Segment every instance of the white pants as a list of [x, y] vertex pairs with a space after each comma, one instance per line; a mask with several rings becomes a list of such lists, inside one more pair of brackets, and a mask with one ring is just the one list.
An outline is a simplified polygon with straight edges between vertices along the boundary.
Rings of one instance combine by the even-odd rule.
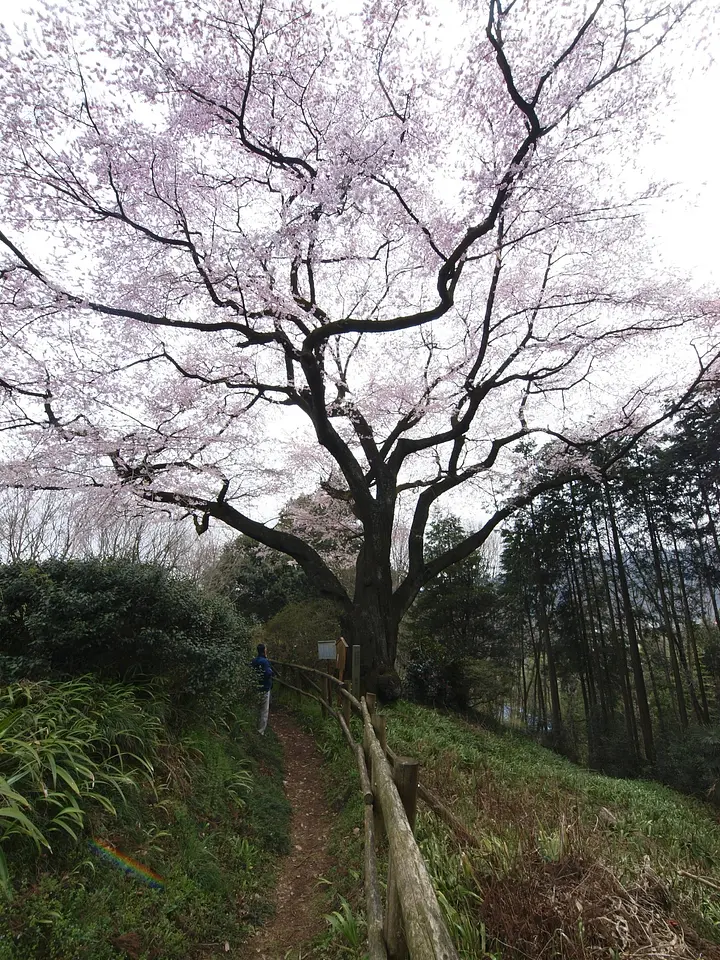
[[268, 721], [271, 690], [261, 692], [258, 734], [264, 734]]

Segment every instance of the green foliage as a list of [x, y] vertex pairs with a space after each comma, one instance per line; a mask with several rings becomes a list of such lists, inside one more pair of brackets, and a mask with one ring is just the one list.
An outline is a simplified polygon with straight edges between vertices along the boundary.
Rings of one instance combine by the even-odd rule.
[[470, 704], [481, 716], [496, 719], [501, 716], [504, 705], [509, 701], [513, 688], [514, 677], [511, 668], [497, 659], [466, 660], [463, 665], [463, 674], [469, 691], [468, 698]]
[[411, 642], [408, 653], [408, 661], [405, 668], [404, 689], [407, 696], [420, 703], [442, 706], [467, 707], [469, 703], [470, 689], [465, 670], [465, 661], [461, 658], [455, 658], [442, 641], [435, 638], [421, 638]]
[[416, 831], [418, 843], [428, 868], [447, 927], [456, 944], [461, 958], [484, 957], [487, 951], [487, 939], [484, 923], [477, 923], [476, 915], [477, 905], [481, 898], [475, 887], [475, 877], [470, 859], [445, 835], [437, 830], [431, 818], [423, 814], [419, 818]]
[[340, 908], [333, 911], [325, 917], [333, 937], [340, 941], [341, 949], [346, 949], [352, 955], [360, 951], [364, 942], [364, 922], [353, 911], [349, 903], [344, 897], [340, 895]]
[[587, 757], [592, 767], [619, 775], [652, 776], [699, 794], [708, 792], [717, 778], [716, 767], [703, 774], [704, 757], [712, 767], [712, 747], [703, 746], [704, 736], [691, 728], [712, 727], [720, 721], [720, 662], [718, 642], [718, 516], [720, 469], [718, 450], [720, 399], [716, 385], [701, 389], [663, 435], [648, 435], [628, 453], [620, 439], [609, 440], [593, 455], [597, 466], [610, 461], [613, 467], [551, 489], [515, 515], [511, 526], [505, 530], [503, 612], [512, 632], [520, 639], [514, 703], [527, 726], [542, 730], [557, 749]]
[[336, 641], [341, 632], [338, 609], [332, 602], [325, 600], [309, 600], [302, 602], [290, 603], [262, 627], [256, 629], [254, 633], [257, 640], [266, 644], [273, 658], [317, 667], [317, 641]]
[[[477, 553], [443, 571], [422, 589], [408, 615], [407, 633], [409, 640], [404, 687], [411, 698], [423, 703], [464, 709], [469, 707], [482, 689], [482, 678], [479, 684], [473, 682], [473, 675], [478, 675], [483, 667], [470, 667], [478, 661], [501, 657], [502, 651], [497, 625], [497, 598], [495, 588], [490, 579], [484, 557]], [[429, 527], [425, 554], [430, 559], [450, 549], [467, 535], [458, 518], [450, 516], [437, 521]]]
[[281, 554], [269, 551], [247, 537], [241, 536], [225, 546], [218, 561], [207, 571], [204, 578], [210, 590], [227, 598], [233, 603], [241, 616], [257, 623], [264, 623], [276, 615], [288, 604], [299, 602], [316, 596], [316, 592], [302, 569], [293, 561]]
[[248, 629], [225, 600], [207, 594], [190, 581], [174, 578], [160, 567], [120, 560], [50, 561], [40, 564], [17, 564], [0, 567], [0, 667], [8, 678], [72, 677], [90, 673], [109, 680], [165, 678], [171, 697], [179, 703], [198, 699], [223, 686], [229, 688], [243, 681], [243, 667], [248, 659]]
[[[241, 707], [224, 711], [212, 725], [198, 720], [180, 733], [159, 725], [164, 707], [146, 692], [135, 703], [125, 724], [109, 692], [105, 699], [106, 737], [113, 730], [120, 751], [132, 743], [146, 775], [139, 778], [139, 789], [127, 790], [114, 801], [115, 812], [82, 800], [92, 832], [164, 878], [164, 889], [153, 889], [88, 852], [87, 835], [53, 843], [52, 854], [12, 837], [14, 900], [0, 905], [0, 960], [31, 960], [35, 958], [117, 960], [131, 956], [183, 960], [189, 955], [204, 955], [211, 945], [239, 950], [254, 925], [265, 919], [270, 911], [266, 896], [275, 876], [275, 851], [289, 847], [289, 810], [283, 795], [279, 745], [271, 733], [261, 738], [254, 733], [252, 717]], [[76, 684], [42, 685], [46, 695], [63, 712], [62, 694], [66, 691], [69, 703]], [[97, 714], [103, 713], [102, 689], [122, 697], [122, 687], [97, 686]]]
[[50, 851], [52, 835], [62, 831], [76, 841], [86, 822], [88, 811], [95, 805], [114, 815], [117, 803], [124, 800], [126, 790], [151, 777], [160, 727], [159, 716], [142, 707], [134, 690], [119, 684], [102, 686], [88, 679], [53, 685], [46, 683], [14, 684], [0, 690], [0, 853], [5, 889], [9, 889], [12, 852], [21, 852], [23, 839]]
[[720, 806], [720, 726], [712, 727], [692, 727], [663, 739], [658, 744], [658, 755], [653, 775], [664, 783], [683, 792], [700, 796]]
[[[477, 847], [459, 844], [449, 829], [421, 806], [416, 831], [447, 924], [462, 960], [550, 955], [586, 960], [589, 954], [619, 956], [652, 946], [658, 952], [666, 933], [679, 926], [690, 936], [720, 942], [720, 917], [710, 884], [720, 885], [720, 829], [709, 808], [653, 782], [614, 779], [588, 771], [539, 746], [530, 737], [510, 731], [497, 734], [438, 711], [401, 701], [386, 709], [389, 742], [397, 753], [412, 755], [421, 760], [422, 781], [439, 795], [477, 839]], [[322, 721], [314, 704], [301, 703], [300, 716], [315, 734], [326, 761], [328, 796], [339, 813], [332, 831], [340, 861], [328, 882], [334, 896], [327, 918], [330, 931], [299, 954], [331, 960], [363, 957], [363, 948], [350, 945], [362, 917], [361, 882], [362, 809], [353, 766], [335, 720]], [[618, 932], [628, 929], [630, 939], [624, 951]], [[385, 862], [381, 843], [379, 875], [384, 876]]]

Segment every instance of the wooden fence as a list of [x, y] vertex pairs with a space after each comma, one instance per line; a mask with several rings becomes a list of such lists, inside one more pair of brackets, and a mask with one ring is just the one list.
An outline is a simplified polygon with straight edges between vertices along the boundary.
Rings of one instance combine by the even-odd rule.
[[[335, 717], [356, 760], [364, 803], [364, 874], [369, 960], [459, 960], [447, 929], [423, 859], [414, 837], [417, 798], [422, 799], [452, 828], [462, 841], [476, 843], [475, 839], [433, 793], [418, 783], [418, 760], [396, 755], [386, 744], [385, 718], [375, 711], [375, 697], [369, 694], [361, 698], [359, 687], [359, 648], [353, 648], [353, 674], [352, 691], [338, 679], [323, 671], [275, 660], [283, 675], [275, 679], [281, 686], [319, 702], [324, 716], [331, 715]], [[377, 842], [384, 830], [388, 843], [388, 870], [384, 905], [378, 875]], [[352, 711], [363, 719], [363, 744], [354, 741], [350, 726]]]

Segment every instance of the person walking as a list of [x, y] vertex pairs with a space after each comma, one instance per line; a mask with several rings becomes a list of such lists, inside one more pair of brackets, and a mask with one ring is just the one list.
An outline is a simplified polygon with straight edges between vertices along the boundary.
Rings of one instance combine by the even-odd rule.
[[257, 656], [252, 660], [251, 665], [255, 668], [258, 673], [261, 690], [258, 731], [259, 735], [264, 735], [268, 721], [271, 690], [274, 672], [266, 653], [266, 648], [264, 644], [257, 644]]

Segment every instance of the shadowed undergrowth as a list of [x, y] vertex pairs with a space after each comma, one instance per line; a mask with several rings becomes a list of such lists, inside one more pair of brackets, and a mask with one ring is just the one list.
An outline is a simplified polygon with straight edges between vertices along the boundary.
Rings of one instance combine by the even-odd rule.
[[[275, 737], [258, 738], [249, 715], [221, 707], [214, 720], [196, 720], [180, 728], [165, 725], [165, 701], [159, 692], [85, 681], [15, 685], [12, 709], [3, 701], [5, 719], [12, 718], [1, 733], [0, 774], [18, 797], [13, 801], [28, 822], [0, 815], [0, 828], [9, 877], [0, 906], [0, 960], [30, 960], [34, 958], [113, 960], [130, 957], [163, 960], [243, 954], [243, 940], [270, 912], [268, 901], [279, 855], [287, 850], [289, 811], [283, 793], [280, 751]], [[93, 849], [92, 837], [142, 866], [125, 872]], [[161, 878], [161, 886], [148, 884], [141, 871]]]

